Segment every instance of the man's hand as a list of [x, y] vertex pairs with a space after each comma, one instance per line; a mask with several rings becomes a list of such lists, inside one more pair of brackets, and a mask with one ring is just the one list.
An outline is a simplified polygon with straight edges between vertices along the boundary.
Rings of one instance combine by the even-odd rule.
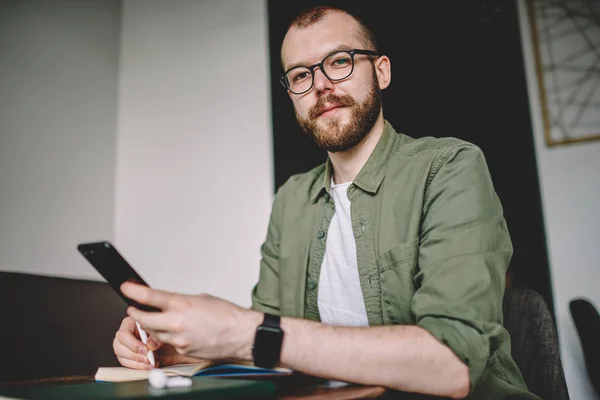
[[198, 360], [178, 354], [174, 347], [160, 342], [157, 338], [150, 336], [146, 345], [140, 340], [134, 320], [130, 316], [123, 319], [119, 329], [116, 333], [113, 343], [113, 349], [120, 364], [126, 367], [136, 369], [153, 369], [147, 357], [148, 350], [153, 350], [157, 366], [164, 366], [183, 363], [198, 362]]
[[152, 289], [144, 286], [126, 282], [121, 287], [122, 292], [128, 297], [142, 304], [159, 308], [162, 312], [145, 312], [133, 307], [128, 308], [128, 315], [136, 321], [156, 339], [172, 346], [179, 355], [196, 358], [212, 360], [221, 359], [231, 359], [252, 360], [251, 349], [257, 327], [262, 321], [262, 314], [236, 305], [227, 301], [206, 294], [194, 295], [183, 295]]

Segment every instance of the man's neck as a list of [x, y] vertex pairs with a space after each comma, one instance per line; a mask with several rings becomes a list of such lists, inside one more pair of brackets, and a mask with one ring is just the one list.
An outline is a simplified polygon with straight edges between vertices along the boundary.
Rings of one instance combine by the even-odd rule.
[[376, 146], [383, 132], [384, 122], [382, 115], [380, 115], [370, 132], [367, 135], [360, 143], [351, 149], [343, 152], [328, 153], [333, 167], [333, 179], [335, 184], [345, 183], [353, 181], [369, 158]]

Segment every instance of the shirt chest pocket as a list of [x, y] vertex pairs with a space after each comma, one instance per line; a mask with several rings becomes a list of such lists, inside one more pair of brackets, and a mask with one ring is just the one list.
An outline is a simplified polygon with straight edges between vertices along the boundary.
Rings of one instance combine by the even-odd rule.
[[416, 290], [414, 282], [414, 277], [417, 271], [418, 259], [418, 250], [419, 242], [417, 238], [394, 247], [378, 257], [377, 262], [380, 277], [381, 289], [381, 295], [384, 324], [414, 324], [414, 317], [411, 310], [411, 301]]

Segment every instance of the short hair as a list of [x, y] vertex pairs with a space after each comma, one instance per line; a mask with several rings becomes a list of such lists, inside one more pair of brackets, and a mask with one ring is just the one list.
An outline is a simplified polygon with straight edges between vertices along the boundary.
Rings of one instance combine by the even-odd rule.
[[364, 45], [367, 50], [372, 50], [378, 53], [377, 45], [374, 33], [366, 23], [357, 16], [346, 10], [331, 6], [316, 6], [304, 10], [293, 19], [288, 27], [288, 32], [292, 27], [303, 28], [308, 27], [324, 19], [329, 14], [336, 12], [348, 15], [357, 21], [359, 28], [359, 36]]

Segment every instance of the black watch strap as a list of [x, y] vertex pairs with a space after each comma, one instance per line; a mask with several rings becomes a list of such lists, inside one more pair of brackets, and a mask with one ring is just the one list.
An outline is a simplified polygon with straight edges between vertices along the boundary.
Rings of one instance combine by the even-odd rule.
[[280, 329], [280, 316], [266, 313], [264, 315], [264, 319], [262, 325], [276, 329]]
[[280, 327], [280, 316], [271, 314], [265, 313], [263, 322], [257, 329], [252, 352], [253, 359], [256, 366], [264, 368], [273, 368], [279, 360], [281, 351], [283, 336], [283, 332]]

